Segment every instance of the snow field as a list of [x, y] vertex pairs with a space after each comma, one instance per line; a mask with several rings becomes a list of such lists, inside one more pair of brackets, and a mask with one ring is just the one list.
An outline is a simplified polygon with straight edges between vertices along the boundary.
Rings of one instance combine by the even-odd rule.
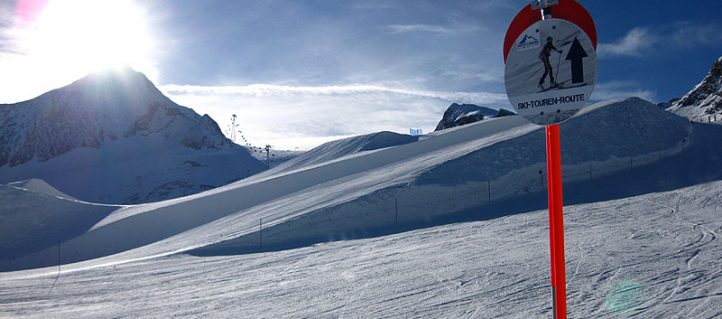
[[[327, 243], [303, 248], [265, 253], [212, 257], [177, 255], [152, 260], [61, 274], [53, 289], [54, 276], [4, 278], [0, 283], [0, 316], [27, 317], [104, 317], [211, 316], [269, 318], [290, 317], [353, 317], [376, 318], [416, 317], [500, 318], [531, 318], [548, 317], [550, 312], [547, 242], [548, 231], [546, 211], [535, 211], [488, 220], [445, 225], [367, 239]], [[673, 191], [566, 207], [566, 227], [569, 318], [608, 318], [631, 317], [658, 318], [716, 318], [722, 315], [722, 272], [719, 268], [722, 252], [719, 235], [722, 231], [720, 181]]]

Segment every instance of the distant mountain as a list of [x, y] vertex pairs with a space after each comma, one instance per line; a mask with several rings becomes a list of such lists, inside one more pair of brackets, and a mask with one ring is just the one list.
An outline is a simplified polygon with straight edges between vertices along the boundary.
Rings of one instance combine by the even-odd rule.
[[665, 110], [672, 106], [675, 103], [681, 99], [679, 98], [673, 98], [666, 102], [660, 102], [656, 104], [659, 109]]
[[29, 101], [0, 106], [0, 183], [36, 178], [44, 180], [61, 191], [79, 199], [107, 203], [138, 203], [165, 199], [189, 194], [223, 185], [264, 169], [262, 163], [250, 156], [247, 150], [231, 142], [224, 136], [216, 123], [207, 115], [200, 116], [191, 109], [178, 105], [165, 96], [142, 74], [129, 69], [91, 74], [65, 87], [51, 91]]
[[448, 107], [434, 131], [438, 131], [449, 128], [463, 125], [480, 121], [487, 118], [499, 117], [513, 115], [516, 113], [503, 109], [497, 109], [471, 104], [461, 104], [453, 103]]
[[722, 57], [719, 57], [713, 64], [711, 69], [705, 78], [681, 99], [673, 103], [667, 110], [674, 113], [688, 118], [691, 120], [701, 122], [722, 122]]

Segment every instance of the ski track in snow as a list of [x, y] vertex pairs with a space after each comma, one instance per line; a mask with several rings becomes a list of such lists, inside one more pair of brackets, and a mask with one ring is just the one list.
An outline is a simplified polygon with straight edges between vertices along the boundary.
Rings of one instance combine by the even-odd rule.
[[[546, 211], [536, 211], [485, 221], [461, 223], [416, 230], [376, 238], [326, 243], [293, 250], [221, 257], [170, 256], [149, 260], [61, 274], [53, 290], [48, 292], [56, 274], [30, 278], [7, 276], [0, 283], [0, 316], [25, 317], [117, 317], [218, 316], [260, 318], [297, 317], [345, 317], [385, 318], [408, 317], [524, 318], [549, 317], [550, 311]], [[617, 200], [566, 207], [566, 227], [569, 318], [718, 318], [722, 313], [722, 246], [717, 235], [722, 228], [720, 214], [722, 182], [715, 182], [664, 193], [656, 193]]]

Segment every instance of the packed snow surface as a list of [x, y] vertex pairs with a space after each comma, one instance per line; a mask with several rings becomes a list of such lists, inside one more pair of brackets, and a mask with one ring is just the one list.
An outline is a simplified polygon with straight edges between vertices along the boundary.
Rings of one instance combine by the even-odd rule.
[[[546, 318], [550, 316], [547, 215], [544, 210], [483, 221], [451, 224], [368, 239], [334, 242], [300, 249], [230, 256], [202, 257], [178, 255], [145, 261], [60, 274], [59, 279], [48, 269], [48, 276], [26, 277], [21, 273], [4, 275], [0, 284], [0, 315], [18, 317], [149, 317], [194, 316], [264, 318], [335, 317], [389, 318], [408, 317], [511, 318]], [[566, 245], [569, 318], [719, 318], [722, 314], [722, 251], [721, 236], [722, 183], [714, 182], [675, 191], [566, 207]]]

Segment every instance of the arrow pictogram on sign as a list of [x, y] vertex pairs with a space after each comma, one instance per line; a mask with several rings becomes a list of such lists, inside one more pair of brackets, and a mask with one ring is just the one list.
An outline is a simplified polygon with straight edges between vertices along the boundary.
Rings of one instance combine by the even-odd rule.
[[571, 61], [572, 83], [584, 83], [584, 73], [583, 58], [588, 57], [587, 53], [582, 46], [576, 36], [565, 59]]

